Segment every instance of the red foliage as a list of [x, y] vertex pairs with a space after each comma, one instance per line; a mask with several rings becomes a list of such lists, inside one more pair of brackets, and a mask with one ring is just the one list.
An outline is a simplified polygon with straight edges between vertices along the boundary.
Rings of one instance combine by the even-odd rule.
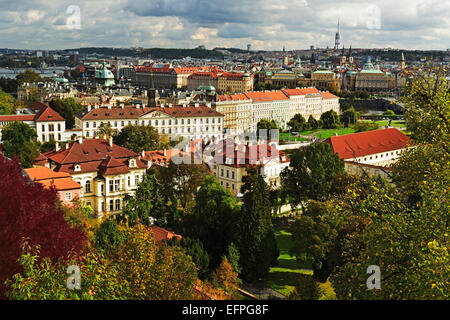
[[46, 189], [40, 184], [32, 182], [24, 175], [17, 159], [9, 160], [0, 153], [0, 299], [5, 299], [5, 292], [4, 281], [15, 273], [22, 272], [17, 260], [21, 253], [21, 243], [26, 238], [31, 245], [39, 245], [41, 249], [41, 257], [48, 257], [55, 261], [59, 258], [65, 258], [72, 251], [81, 253], [87, 242], [87, 238], [82, 229], [69, 226], [65, 220], [62, 211], [56, 207], [57, 194], [55, 190]]

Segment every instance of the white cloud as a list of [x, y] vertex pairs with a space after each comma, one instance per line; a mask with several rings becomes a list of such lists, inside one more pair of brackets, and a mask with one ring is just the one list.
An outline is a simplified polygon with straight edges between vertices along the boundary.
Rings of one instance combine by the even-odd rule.
[[[245, 48], [247, 43], [251, 43], [253, 49], [281, 49], [283, 45], [291, 49], [307, 48], [311, 45], [325, 47], [334, 45], [334, 36], [338, 19], [340, 19], [341, 43], [348, 47], [388, 46], [394, 43], [396, 47], [426, 49], [446, 49], [450, 41], [450, 1], [428, 0], [382, 0], [368, 1], [346, 0], [342, 1], [322, 0], [307, 1], [303, 0], [146, 0], [111, 0], [107, 1], [93, 0], [61, 0], [52, 2], [43, 0], [0, 0], [0, 35], [3, 47], [18, 48], [76, 48], [82, 46], [112, 46], [121, 47], [137, 45], [148, 47], [193, 47], [203, 44], [210, 48], [214, 46], [229, 46]], [[67, 6], [77, 4], [81, 10], [81, 30], [68, 30], [65, 26]]]

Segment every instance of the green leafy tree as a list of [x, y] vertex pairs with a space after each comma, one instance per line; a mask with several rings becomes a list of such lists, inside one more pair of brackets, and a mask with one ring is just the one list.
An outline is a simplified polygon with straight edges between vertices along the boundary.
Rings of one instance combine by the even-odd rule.
[[66, 121], [66, 129], [73, 129], [75, 124], [75, 116], [80, 112], [84, 110], [84, 107], [73, 98], [69, 98], [63, 99], [57, 98], [50, 101], [49, 106], [54, 110], [60, 114]]
[[300, 149], [291, 156], [290, 166], [281, 173], [282, 184], [283, 188], [290, 198], [292, 204], [296, 206], [309, 199], [321, 201], [325, 201], [332, 195], [340, 191], [345, 183], [345, 173], [343, 160], [336, 154], [334, 154], [332, 149], [328, 143], [320, 143], [318, 144], [311, 144], [307, 149]]
[[39, 154], [39, 143], [35, 139], [37, 135], [35, 130], [31, 128], [26, 124], [21, 122], [12, 122], [4, 126], [2, 132], [2, 142], [4, 155], [11, 158], [15, 155], [17, 156], [23, 167], [28, 168], [32, 167], [33, 161]]
[[31, 69], [26, 69], [26, 70], [20, 73], [16, 76], [16, 80], [18, 81], [18, 85], [21, 85], [25, 83], [33, 83], [42, 82], [42, 79], [40, 75], [36, 72]]
[[322, 127], [328, 129], [334, 129], [340, 127], [341, 125], [338, 114], [333, 110], [330, 110], [323, 113], [322, 112], [320, 119], [322, 123]]
[[350, 108], [346, 110], [341, 114], [340, 119], [341, 123], [348, 125], [346, 126], [352, 125], [356, 123], [359, 117], [358, 113], [355, 111], [353, 107], [350, 107]]
[[314, 130], [320, 128], [319, 122], [318, 122], [311, 114], [308, 119], [308, 127], [312, 130]]
[[94, 241], [96, 248], [103, 250], [105, 253], [109, 253], [121, 245], [125, 241], [125, 236], [124, 232], [120, 228], [116, 221], [112, 219], [107, 219], [102, 222], [99, 228], [95, 233], [95, 241]]
[[412, 132], [412, 138], [419, 143], [440, 144], [449, 152], [450, 134], [450, 94], [444, 69], [436, 68], [426, 67], [423, 74], [417, 77], [407, 88], [407, 94], [401, 99], [405, 105], [404, 109], [405, 119], [407, 126], [407, 130]]
[[376, 130], [380, 128], [379, 124], [374, 121], [373, 122], [367, 121], [357, 121], [353, 128], [354, 128], [355, 132], [362, 132], [367, 131]]
[[240, 255], [238, 247], [233, 243], [231, 243], [228, 247], [227, 254], [226, 256], [234, 271], [239, 274], [241, 273], [241, 268], [239, 264]]
[[259, 167], [247, 167], [247, 175], [243, 177], [244, 183], [242, 188], [243, 192], [243, 206], [241, 215], [239, 221], [239, 241], [240, 265], [242, 269], [241, 276], [248, 281], [254, 281], [267, 275], [271, 266], [276, 264], [279, 252], [275, 239], [271, 216], [272, 210], [269, 199], [269, 187], [259, 172]]
[[157, 131], [153, 126], [133, 125], [126, 125], [121, 131], [118, 135], [114, 137], [114, 143], [134, 151], [135, 152], [158, 150], [160, 147], [160, 140], [159, 135]]
[[181, 229], [180, 233], [188, 237], [200, 239], [210, 258], [210, 268], [214, 269], [220, 264], [222, 257], [227, 254], [228, 246], [237, 240], [237, 223], [241, 207], [239, 201], [233, 194], [222, 187], [214, 177], [207, 176], [204, 182], [196, 193], [195, 198], [195, 205], [190, 213], [186, 213], [182, 220]]
[[97, 131], [99, 136], [102, 137], [106, 136], [109, 137], [113, 137], [117, 135], [118, 134], [118, 130], [113, 128], [110, 122], [101, 122], [100, 126], [99, 126]]
[[124, 196], [124, 201], [125, 205], [120, 219], [122, 220], [126, 219], [129, 225], [133, 225], [139, 222], [145, 225], [150, 225], [154, 222], [157, 226], [165, 227], [167, 223], [166, 211], [166, 207], [164, 202], [162, 186], [154, 174], [147, 174], [144, 179], [139, 185], [134, 197], [128, 194]]
[[[391, 177], [395, 186], [386, 183], [382, 185], [373, 182], [362, 189], [357, 185], [351, 186], [343, 200], [336, 205], [342, 217], [360, 221], [358, 231], [349, 233], [339, 241], [342, 247], [341, 262], [330, 278], [339, 299], [448, 299], [450, 295], [449, 277], [450, 271], [449, 239], [448, 234], [450, 217], [448, 192], [450, 183], [450, 154], [448, 150], [448, 123], [445, 116], [449, 111], [448, 90], [444, 81], [439, 79], [439, 69], [430, 77], [420, 77], [411, 84], [405, 99], [405, 111], [407, 123], [412, 131], [412, 137], [416, 145], [402, 154], [398, 162], [393, 165]], [[365, 283], [367, 277], [366, 270], [369, 265], [379, 265], [381, 272], [381, 290], [367, 290]]]
[[200, 240], [187, 237], [183, 237], [181, 240], [174, 238], [168, 242], [172, 245], [177, 245], [183, 248], [186, 254], [192, 257], [193, 261], [198, 269], [198, 275], [201, 280], [204, 280], [210, 275], [211, 271], [209, 268], [210, 259], [208, 254]]
[[206, 164], [176, 164], [171, 161], [167, 167], [160, 167], [155, 169], [155, 173], [159, 180], [163, 184], [163, 188], [166, 196], [172, 195], [179, 200], [179, 203], [183, 209], [186, 209], [193, 200], [195, 193], [205, 181], [206, 176], [211, 175]]
[[15, 114], [16, 106], [17, 108], [17, 103], [15, 99], [9, 94], [0, 89], [0, 115], [4, 115]]
[[333, 261], [329, 261], [331, 252], [334, 246], [338, 233], [338, 219], [332, 207], [329, 203], [310, 201], [305, 211], [290, 227], [293, 239], [293, 245], [290, 251], [297, 259], [304, 262], [308, 262], [312, 264], [315, 278], [322, 282], [326, 281], [334, 266]]
[[308, 125], [304, 117], [300, 114], [296, 114], [288, 123], [288, 125], [291, 129], [293, 131], [301, 132], [306, 130], [308, 129]]
[[275, 121], [276, 120], [270, 119], [261, 119], [257, 124], [257, 137], [259, 137], [260, 131], [260, 130], [264, 129], [267, 130], [267, 135], [271, 134], [270, 133], [270, 130], [274, 130], [279, 129], [279, 127]]
[[396, 115], [394, 111], [389, 109], [387, 109], [387, 110], [383, 112], [383, 116], [394, 116]]

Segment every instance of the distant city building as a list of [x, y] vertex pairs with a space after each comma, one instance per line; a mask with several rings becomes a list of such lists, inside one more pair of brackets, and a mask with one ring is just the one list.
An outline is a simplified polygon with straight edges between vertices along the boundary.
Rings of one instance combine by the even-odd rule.
[[61, 141], [66, 141], [65, 119], [47, 105], [39, 102], [33, 102], [29, 107], [25, 113], [14, 115], [0, 115], [0, 142], [1, 140], [1, 135], [2, 127], [11, 122], [17, 121], [25, 123], [37, 131], [37, 140], [41, 142], [56, 141], [63, 142]]
[[121, 130], [128, 125], [151, 125], [161, 134], [165, 134], [171, 137], [184, 137], [187, 139], [222, 139], [223, 131], [223, 114], [222, 114], [207, 106], [196, 103], [195, 104], [183, 105], [162, 104], [156, 107], [146, 107], [142, 105], [111, 107], [113, 106], [104, 107], [96, 106], [91, 108], [75, 118], [75, 123], [78, 128], [82, 129], [82, 135], [88, 138], [95, 137], [99, 135], [98, 129], [102, 123], [109, 123], [113, 129]]

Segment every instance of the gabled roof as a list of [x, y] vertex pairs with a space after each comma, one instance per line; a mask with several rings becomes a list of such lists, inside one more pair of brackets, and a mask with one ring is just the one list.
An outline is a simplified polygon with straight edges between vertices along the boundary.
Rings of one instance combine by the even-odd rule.
[[128, 166], [124, 163], [119, 161], [113, 157], [111, 156], [107, 156], [107, 158], [102, 161], [99, 166], [99, 173], [102, 175], [112, 175], [124, 173], [130, 172]]
[[49, 107], [45, 107], [47, 108], [43, 109], [36, 115], [35, 120], [36, 122], [55, 121], [65, 121], [65, 119], [54, 110]]
[[379, 153], [401, 149], [406, 147], [411, 143], [410, 139], [396, 128], [390, 128], [386, 129], [376, 130], [337, 136], [333, 136], [325, 140], [324, 142], [330, 144], [334, 152], [338, 154], [341, 159], [352, 159], [358, 157]]
[[113, 144], [110, 146], [108, 141], [104, 139], [84, 139], [81, 144], [78, 140], [71, 143], [68, 148], [64, 148], [58, 151], [53, 151], [43, 154], [51, 161], [61, 165], [70, 164], [99, 161], [99, 163], [109, 156], [117, 158], [121, 158], [138, 157], [138, 154], [126, 148]]

